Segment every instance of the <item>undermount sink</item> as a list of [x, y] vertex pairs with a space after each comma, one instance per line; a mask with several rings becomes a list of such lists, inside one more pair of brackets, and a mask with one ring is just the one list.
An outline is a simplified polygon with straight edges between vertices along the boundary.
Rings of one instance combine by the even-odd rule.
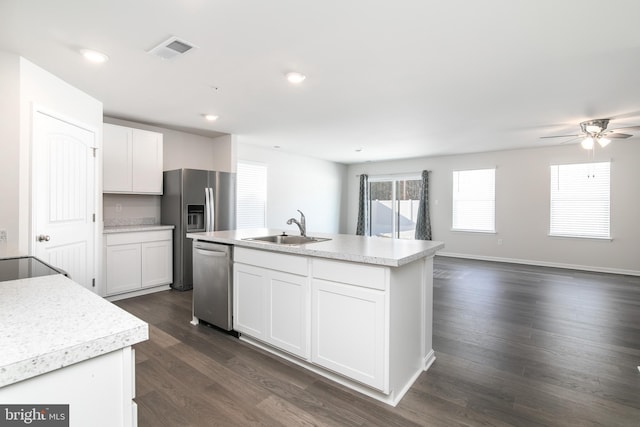
[[326, 241], [332, 239], [326, 238], [313, 237], [305, 236], [294, 236], [288, 235], [282, 234], [284, 235], [274, 235], [248, 238], [242, 239], [249, 241], [257, 241], [261, 242], [277, 244], [282, 245], [296, 245]]

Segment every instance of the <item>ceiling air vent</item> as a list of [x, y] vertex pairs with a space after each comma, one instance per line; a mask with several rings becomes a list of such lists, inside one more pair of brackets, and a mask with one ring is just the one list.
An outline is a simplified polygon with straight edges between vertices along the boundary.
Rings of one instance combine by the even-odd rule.
[[184, 54], [196, 47], [192, 44], [184, 40], [179, 39], [176, 37], [171, 37], [164, 41], [155, 47], [148, 51], [148, 53], [158, 56], [163, 59], [170, 59]]

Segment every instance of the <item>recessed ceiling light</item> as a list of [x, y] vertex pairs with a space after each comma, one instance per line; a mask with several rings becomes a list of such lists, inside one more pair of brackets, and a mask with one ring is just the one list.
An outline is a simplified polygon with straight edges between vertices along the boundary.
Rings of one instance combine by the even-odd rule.
[[86, 60], [87, 60], [94, 63], [103, 63], [105, 62], [109, 59], [107, 55], [97, 51], [89, 49], [81, 49], [80, 52]]
[[216, 121], [219, 117], [219, 116], [211, 114], [205, 114], [204, 116], [207, 121]]
[[286, 74], [286, 76], [287, 80], [291, 83], [295, 84], [299, 84], [300, 83], [306, 79], [305, 75], [298, 72], [290, 72]]

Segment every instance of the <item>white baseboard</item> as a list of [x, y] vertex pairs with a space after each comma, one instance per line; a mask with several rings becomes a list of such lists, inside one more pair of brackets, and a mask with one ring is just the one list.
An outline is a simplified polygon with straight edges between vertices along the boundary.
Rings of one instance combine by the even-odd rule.
[[165, 285], [161, 285], [153, 287], [143, 289], [110, 296], [106, 296], [105, 299], [111, 302], [134, 297], [167, 290], [171, 289], [169, 284]]
[[594, 272], [618, 274], [636, 276], [640, 276], [640, 270], [631, 270], [601, 267], [584, 265], [561, 263], [557, 263], [544, 261], [497, 257], [477, 255], [445, 252], [438, 252], [436, 256], [479, 260], [488, 261], [509, 263], [529, 265], [548, 267], [568, 269]]

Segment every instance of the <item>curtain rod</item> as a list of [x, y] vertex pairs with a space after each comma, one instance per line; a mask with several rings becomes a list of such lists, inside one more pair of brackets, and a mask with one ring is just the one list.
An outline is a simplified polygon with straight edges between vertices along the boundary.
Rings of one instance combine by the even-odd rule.
[[[416, 175], [420, 176], [422, 172], [423, 171], [418, 171], [420, 172], [407, 172], [401, 173], [385, 174], [381, 174], [373, 175], [367, 174], [368, 176], [381, 177], [388, 177], [401, 176]], [[364, 174], [356, 174], [355, 177], [359, 177]]]

